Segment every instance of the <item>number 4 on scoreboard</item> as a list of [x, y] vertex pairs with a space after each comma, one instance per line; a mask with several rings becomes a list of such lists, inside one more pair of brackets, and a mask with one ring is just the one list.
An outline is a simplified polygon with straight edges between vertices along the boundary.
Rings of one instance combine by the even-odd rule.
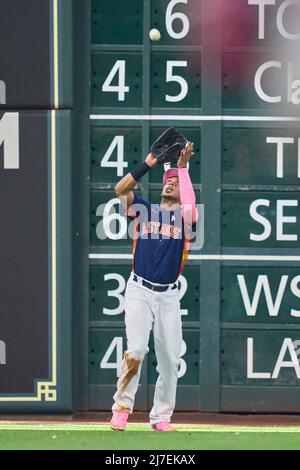
[[[114, 65], [102, 86], [102, 92], [114, 92], [118, 93], [118, 101], [125, 101], [125, 93], [129, 92], [130, 88], [125, 85], [125, 76], [126, 64], [125, 60], [117, 60]], [[118, 85], [113, 85], [111, 84], [117, 74], [118, 74]]]
[[[119, 378], [121, 374], [122, 370], [123, 356], [123, 337], [114, 337], [109, 346], [103, 358], [100, 363], [100, 369], [115, 369], [117, 378]], [[187, 352], [187, 344], [183, 339], [180, 355], [180, 359], [178, 375], [179, 379], [185, 376], [187, 372], [187, 364], [183, 357]], [[115, 351], [116, 362], [109, 362]]]
[[[116, 373], [117, 377], [120, 377], [121, 373], [122, 366], [123, 350], [123, 338], [121, 337], [114, 337], [105, 354], [103, 358], [100, 363], [100, 368], [103, 369], [116, 369]], [[110, 359], [115, 349], [116, 351], [116, 362], [109, 362]]]
[[[119, 135], [114, 137], [114, 138], [102, 159], [100, 165], [102, 167], [110, 167], [117, 168], [117, 176], [124, 176], [124, 168], [128, 167], [128, 162], [124, 162], [124, 136]], [[109, 161], [114, 151], [117, 147], [117, 161]]]

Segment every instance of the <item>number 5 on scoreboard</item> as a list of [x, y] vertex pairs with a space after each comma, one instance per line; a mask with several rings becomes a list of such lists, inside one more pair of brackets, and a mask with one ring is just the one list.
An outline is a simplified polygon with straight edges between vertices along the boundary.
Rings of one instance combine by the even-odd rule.
[[166, 82], [177, 82], [180, 86], [181, 90], [179, 94], [174, 96], [168, 95], [165, 96], [166, 101], [169, 102], [177, 102], [181, 101], [187, 96], [188, 92], [188, 85], [185, 79], [181, 76], [177, 75], [173, 75], [173, 68], [176, 67], [187, 67], [187, 61], [167, 61], [166, 78]]

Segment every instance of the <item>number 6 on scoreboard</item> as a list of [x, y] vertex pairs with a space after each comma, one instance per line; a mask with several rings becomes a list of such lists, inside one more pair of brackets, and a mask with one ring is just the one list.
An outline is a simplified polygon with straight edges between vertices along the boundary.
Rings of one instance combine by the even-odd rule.
[[[177, 3], [183, 3], [187, 4], [189, 0], [171, 0], [167, 7], [166, 14], [166, 20], [165, 18], [167, 33], [168, 31], [169, 36], [175, 39], [182, 39], [186, 37], [189, 31], [189, 20], [187, 16], [183, 13], [178, 12], [173, 14], [173, 9]], [[175, 32], [173, 28], [173, 24], [175, 20], [182, 22], [182, 28], [180, 32]]]

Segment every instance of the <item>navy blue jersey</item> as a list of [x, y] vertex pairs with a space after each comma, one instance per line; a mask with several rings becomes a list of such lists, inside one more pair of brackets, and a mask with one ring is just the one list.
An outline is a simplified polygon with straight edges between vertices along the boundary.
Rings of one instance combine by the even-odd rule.
[[190, 240], [185, 237], [184, 230], [184, 225], [180, 207], [174, 210], [168, 210], [159, 206], [159, 204], [153, 204], [134, 193], [133, 205], [129, 208], [127, 216], [135, 220], [135, 234], [133, 244], [133, 256], [132, 269], [137, 275], [154, 283], [167, 284], [175, 282], [183, 270], [185, 264], [188, 256]]

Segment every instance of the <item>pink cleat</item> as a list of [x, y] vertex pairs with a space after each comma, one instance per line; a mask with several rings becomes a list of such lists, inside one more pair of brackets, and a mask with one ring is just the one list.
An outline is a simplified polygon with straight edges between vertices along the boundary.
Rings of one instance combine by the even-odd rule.
[[176, 431], [176, 429], [169, 424], [171, 423], [164, 421], [162, 421], [155, 424], [151, 426], [154, 430], [162, 432], [167, 431]]
[[111, 428], [114, 430], [123, 431], [124, 431], [126, 427], [129, 414], [128, 412], [113, 411], [113, 415], [110, 421]]

